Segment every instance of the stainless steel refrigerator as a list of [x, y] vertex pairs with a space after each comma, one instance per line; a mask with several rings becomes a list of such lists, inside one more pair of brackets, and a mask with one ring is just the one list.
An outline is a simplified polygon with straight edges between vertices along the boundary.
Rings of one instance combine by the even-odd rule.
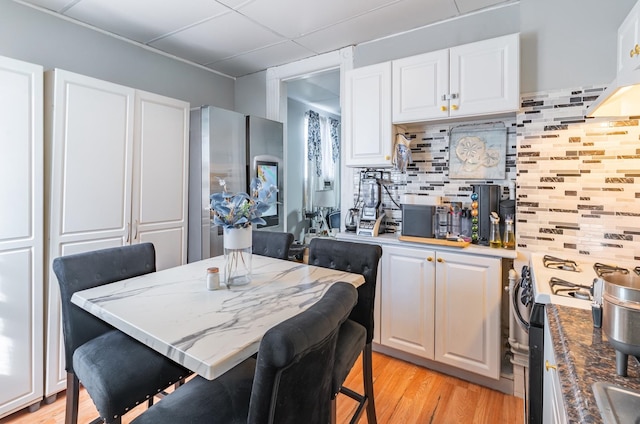
[[282, 123], [209, 106], [202, 106], [191, 110], [190, 125], [189, 203], [188, 236], [188, 263], [223, 254], [222, 228], [212, 224], [210, 208], [210, 194], [222, 191], [218, 178], [224, 179], [229, 192], [247, 191], [249, 181], [257, 174], [258, 170], [266, 170], [275, 177], [278, 188], [278, 204], [264, 215], [267, 225], [264, 230], [282, 231], [284, 227], [282, 202], [283, 190], [283, 127]]

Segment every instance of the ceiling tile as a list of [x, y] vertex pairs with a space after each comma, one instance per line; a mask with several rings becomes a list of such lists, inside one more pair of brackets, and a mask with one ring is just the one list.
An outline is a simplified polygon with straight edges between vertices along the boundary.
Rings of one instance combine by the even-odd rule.
[[319, 53], [323, 53], [344, 47], [352, 44], [356, 44], [413, 29], [442, 20], [456, 16], [458, 13], [453, 0], [404, 0], [394, 4], [316, 32], [296, 39], [302, 45]]
[[461, 14], [465, 14], [498, 4], [512, 2], [511, 0], [455, 0]]
[[74, 3], [74, 0], [27, 0], [26, 2], [33, 5], [42, 7], [43, 8], [57, 12], [59, 12], [64, 9], [68, 5]]
[[282, 37], [278, 36], [238, 14], [230, 12], [225, 14], [175, 33], [171, 35], [153, 42], [150, 45], [166, 52], [177, 55], [201, 64], [207, 64], [284, 41]]
[[311, 1], [289, 0], [256, 0], [239, 8], [239, 11], [248, 17], [257, 21], [288, 38], [294, 38], [379, 8], [385, 5], [396, 3], [401, 0], [358, 0], [336, 1]]
[[216, 0], [217, 2], [226, 6], [233, 9], [236, 9], [242, 6], [252, 2], [256, 0]]
[[209, 0], [184, 0], [180, 2], [148, 0], [108, 0], [82, 0], [68, 10], [65, 15], [94, 26], [136, 41], [146, 43], [160, 36], [214, 16], [226, 13], [230, 10], [219, 3]]
[[281, 43], [230, 58], [207, 65], [212, 68], [231, 76], [240, 76], [266, 69], [270, 67], [277, 66], [294, 61], [306, 58], [315, 55], [315, 53], [302, 47], [291, 41]]

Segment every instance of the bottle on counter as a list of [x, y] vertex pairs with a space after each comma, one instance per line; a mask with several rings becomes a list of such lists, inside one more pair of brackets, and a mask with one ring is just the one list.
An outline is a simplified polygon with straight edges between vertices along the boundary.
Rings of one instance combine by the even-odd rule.
[[502, 247], [502, 241], [501, 241], [499, 224], [500, 218], [496, 212], [491, 212], [490, 221], [491, 225], [490, 227], [489, 246], [493, 248], [498, 248]]
[[505, 221], [505, 228], [503, 240], [503, 248], [514, 250], [515, 248], [515, 237], [513, 227], [513, 220], [509, 215]]

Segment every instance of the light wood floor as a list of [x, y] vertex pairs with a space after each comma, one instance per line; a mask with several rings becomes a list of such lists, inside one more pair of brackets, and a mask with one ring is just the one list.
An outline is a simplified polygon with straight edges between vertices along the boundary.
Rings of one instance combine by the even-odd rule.
[[[489, 424], [506, 423], [523, 424], [523, 403], [521, 399], [439, 373], [374, 352], [373, 357], [374, 387], [378, 423], [383, 424], [391, 423], [410, 424], [485, 423]], [[0, 420], [0, 424], [64, 424], [65, 395], [63, 391], [52, 405], [43, 405], [36, 413], [30, 413], [24, 410]], [[88, 423], [97, 416], [93, 403], [85, 391], [81, 389], [80, 412], [80, 423]], [[355, 408], [355, 402], [340, 394], [337, 407], [338, 423], [346, 423]], [[357, 362], [345, 385], [358, 391], [362, 389], [361, 362]], [[123, 424], [128, 423], [147, 408], [143, 405], [133, 410], [123, 417]], [[366, 414], [360, 419], [360, 424], [367, 423]]]

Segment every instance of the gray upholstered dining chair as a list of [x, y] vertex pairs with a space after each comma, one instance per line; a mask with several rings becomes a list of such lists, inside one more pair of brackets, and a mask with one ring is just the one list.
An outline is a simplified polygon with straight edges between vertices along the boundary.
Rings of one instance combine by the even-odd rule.
[[250, 358], [212, 381], [197, 376], [164, 398], [134, 420], [131, 424], [220, 423], [283, 424], [325, 424], [329, 422], [331, 411], [330, 397], [332, 385], [332, 370], [339, 327], [347, 318], [357, 300], [357, 290], [350, 283], [338, 282], [331, 286], [320, 300], [306, 310], [268, 330], [260, 343], [257, 359]]
[[102, 420], [106, 423], [121, 423], [121, 416], [140, 403], [147, 401], [152, 405], [154, 396], [167, 387], [184, 379], [191, 372], [85, 311], [71, 302], [72, 295], [78, 291], [156, 271], [154, 246], [150, 243], [105, 249], [55, 258], [52, 266], [60, 287], [67, 381], [65, 424], [76, 424], [78, 419], [79, 383], [81, 382], [93, 401]]
[[286, 232], [254, 231], [252, 233], [252, 253], [258, 255], [271, 257], [284, 260], [288, 259], [290, 246], [293, 242], [294, 238], [293, 234]]
[[[332, 421], [335, 421], [335, 397], [340, 392], [359, 402], [358, 406], [352, 418], [351, 423], [357, 422], [366, 407], [368, 423], [373, 424], [377, 422], [375, 408], [373, 386], [372, 359], [372, 346], [374, 323], [374, 303], [378, 266], [382, 253], [381, 247], [377, 245], [340, 241], [328, 238], [316, 238], [311, 241], [309, 249], [309, 265], [331, 268], [363, 275], [365, 279], [365, 283], [358, 287], [358, 301], [349, 318], [342, 326], [339, 333], [333, 377], [332, 406]], [[361, 352], [362, 356], [364, 394], [360, 394], [342, 385]]]

